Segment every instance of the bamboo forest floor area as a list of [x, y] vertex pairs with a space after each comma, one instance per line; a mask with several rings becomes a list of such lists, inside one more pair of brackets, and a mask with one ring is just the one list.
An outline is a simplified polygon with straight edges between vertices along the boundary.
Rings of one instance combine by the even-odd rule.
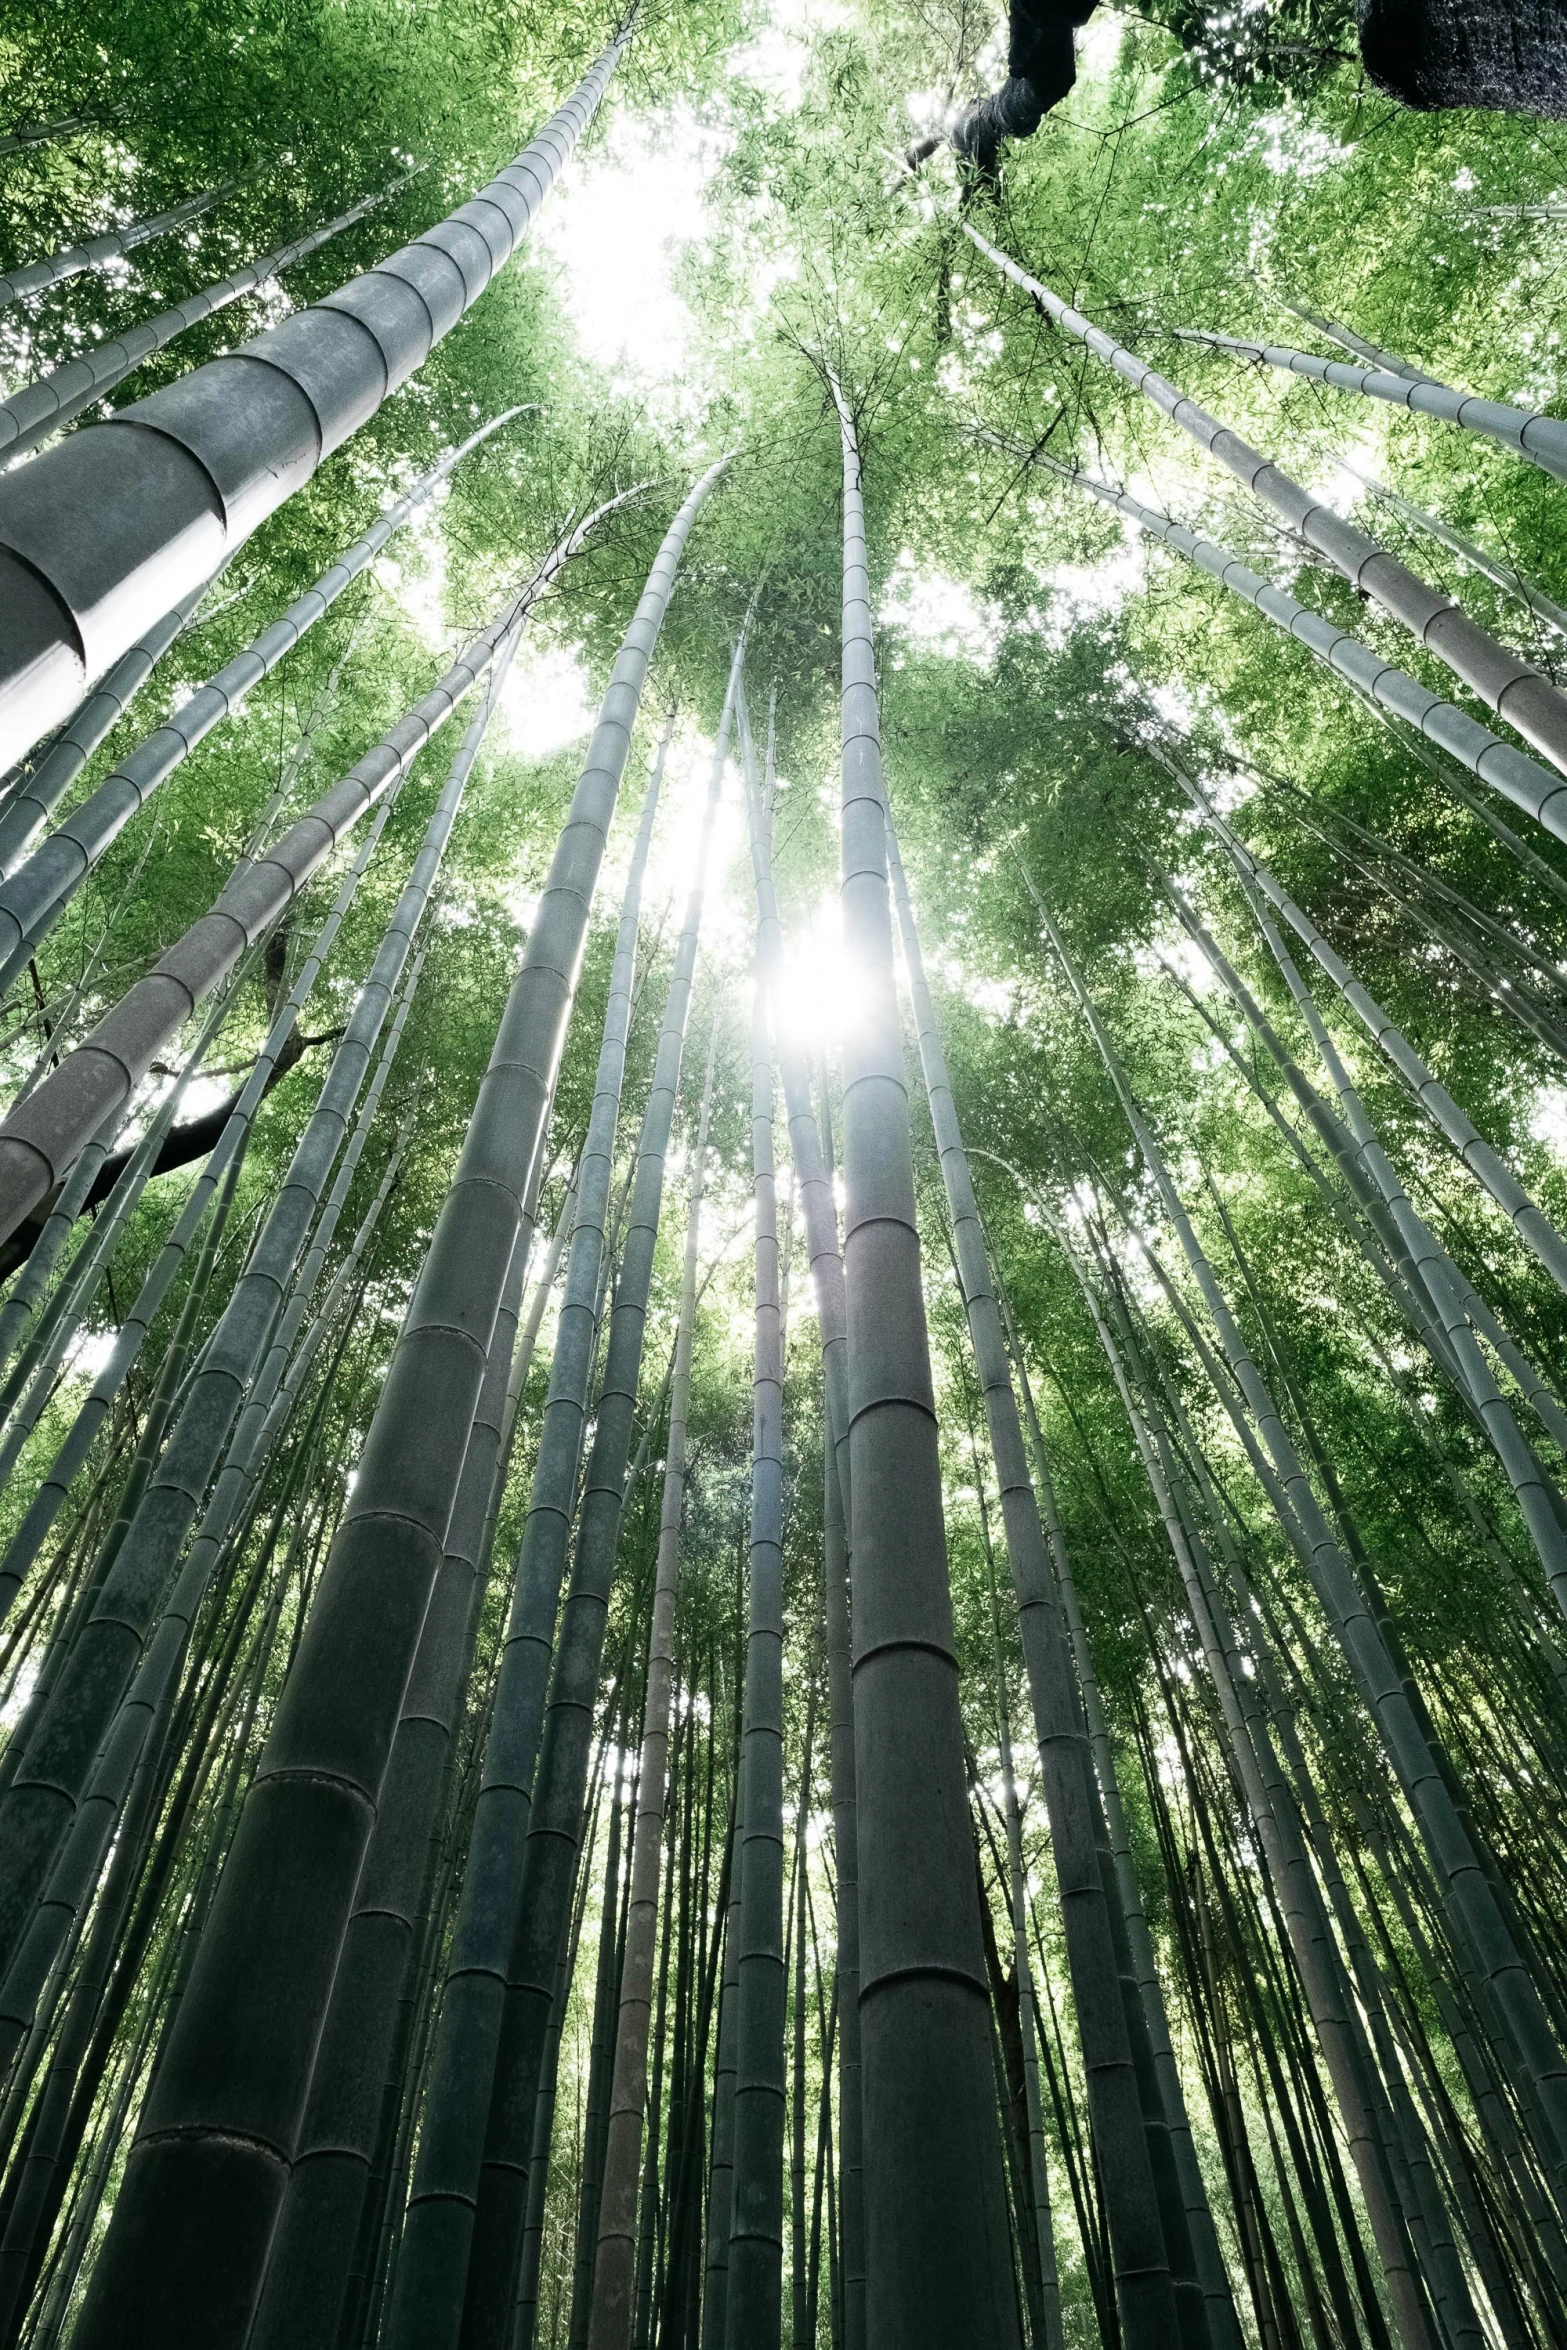
[[1567, 2350], [1567, 125], [1528, 112], [1400, 105], [1344, 0], [1106, 6], [965, 0], [426, 0], [16, 0], [0, 19], [0, 2350]]

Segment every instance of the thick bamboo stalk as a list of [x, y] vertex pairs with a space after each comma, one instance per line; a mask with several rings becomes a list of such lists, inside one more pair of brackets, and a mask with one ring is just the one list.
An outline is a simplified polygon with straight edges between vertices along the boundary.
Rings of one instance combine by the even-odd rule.
[[627, 1899], [627, 1922], [587, 2335], [588, 2350], [630, 2350], [635, 2308], [636, 2219], [640, 2188], [657, 1928], [660, 1853], [664, 1831], [675, 1664], [675, 1622], [687, 1469], [687, 1433], [706, 1157], [718, 1034], [714, 1017], [690, 1189], [680, 1311], [672, 1378], [650, 1640], [636, 1830]]
[[845, 1246], [850, 1407], [855, 1736], [859, 1838], [867, 2320], [870, 2350], [943, 2350], [959, 2339], [977, 2350], [1009, 2350], [1019, 2335], [989, 2047], [989, 1995], [972, 1855], [901, 1036], [894, 982], [878, 713], [858, 439], [848, 402], [836, 391], [843, 456], [842, 894], [846, 950], [864, 1006], [845, 1046], [844, 1126]]
[[[8, 1963], [41, 1868], [69, 1831], [86, 1769], [153, 1631], [170, 1575], [254, 1380], [261, 1373], [316, 1216], [423, 921], [491, 710], [520, 637], [525, 614], [514, 611], [498, 651], [490, 688], [450, 767], [410, 872], [258, 1239], [208, 1344], [87, 1627], [83, 1629], [51, 1709], [39, 1723], [23, 1771], [0, 1800], [0, 1963]], [[246, 1406], [258, 1436], [256, 1395]]]
[[486, 423], [389, 506], [377, 522], [339, 555], [318, 580], [260, 635], [183, 701], [178, 710], [120, 761], [43, 847], [28, 855], [33, 841], [80, 767], [75, 742], [53, 746], [0, 816], [0, 983], [1, 992], [86, 875], [155, 791], [218, 724], [237, 713], [247, 696], [367, 568], [395, 534], [424, 506], [467, 454], [523, 411], [513, 407]]
[[526, 611], [600, 518], [596, 512], [553, 550], [519, 597], [471, 643], [426, 696], [263, 854], [241, 860], [220, 898], [98, 1024], [56, 1071], [0, 1123], [0, 1238], [8, 1235], [61, 1178], [83, 1146], [111, 1112], [127, 1101], [159, 1048], [292, 901], [360, 817], [384, 797], [462, 701], [487, 675], [520, 611]]
[[1375, 498], [1385, 503], [1404, 520], [1442, 544], [1524, 606], [1558, 635], [1567, 638], [1567, 612], [1542, 590], [1452, 526], [1374, 478], [1347, 467]]
[[439, 1566], [505, 1275], [541, 1141], [595, 883], [643, 675], [685, 538], [718, 468], [696, 485], [664, 544], [611, 710], [601, 723], [545, 888], [464, 1147], [371, 1424], [354, 1488], [255, 1777], [78, 2324], [81, 2350], [126, 2345], [126, 2312], [148, 2345], [177, 2338], [197, 2346], [243, 2343], [307, 2093], [309, 2072], [422, 1621]]
[[[1203, 2309], [1178, 2309], [1198, 2293], [1184, 2206], [1180, 2201], [1165, 2114], [1156, 2116], [1162, 2142], [1149, 2139], [1121, 1988], [1112, 1903], [1119, 1889], [1103, 1882], [1097, 1845], [1092, 1761], [1023, 1439], [994, 1282], [895, 832], [887, 822], [887, 853], [936, 1145], [952, 1219], [960, 1282], [995, 1465], [1024, 1651], [1089, 2100], [1115, 2268], [1121, 2325], [1130, 2346], [1169, 2343], [1183, 2322], [1197, 2340], [1207, 2331]], [[1171, 2245], [1172, 2228], [1187, 2241]]]
[[440, 2307], [452, 2328], [459, 2322], [463, 2273], [486, 2125], [485, 2088], [493, 2071], [522, 1884], [523, 1859], [561, 1587], [564, 1580], [600, 1319], [601, 1293], [612, 1255], [606, 1232], [638, 951], [643, 880], [673, 727], [672, 710], [656, 752], [629, 862], [589, 1119], [577, 1173], [577, 1197], [567, 1272], [525, 1526], [497, 1673], [496, 1688], [433, 2048], [420, 2140], [388, 2322], [390, 2340], [428, 2341]]
[[12, 615], [0, 668], [0, 766], [14, 762], [95, 683], [135, 638], [147, 610], [167, 611], [216, 567], [412, 374], [510, 258], [594, 113], [630, 34], [613, 41], [561, 110], [514, 162], [450, 218], [321, 302], [99, 426], [89, 428], [0, 482], [0, 600]]
[[[613, 1578], [649, 1303], [649, 1287], [702, 918], [708, 855], [726, 767], [733, 687], [719, 729], [686, 908], [670, 979], [638, 1149], [593, 1438], [583, 1483], [571, 1577], [561, 1614], [524, 1854], [523, 1879], [473, 2221], [462, 2329], [463, 2350], [505, 2350], [522, 2243], [534, 2106], [580, 1839], [599, 1669]], [[426, 2334], [427, 2350], [436, 2350], [442, 2336]]]
[[87, 355], [68, 361], [0, 403], [0, 464], [13, 462], [108, 392], [144, 361], [193, 326], [281, 274], [402, 191], [412, 174], [406, 173], [311, 232], [284, 243], [162, 313], [94, 346]]
[[420, 1902], [434, 1857], [458, 1711], [470, 1673], [483, 1589], [478, 1557], [496, 1464], [532, 1221], [525, 1217], [514, 1249], [438, 1576], [423, 1628], [312, 2072], [310, 2092], [250, 2341], [250, 2350], [335, 2350], [351, 2281], [349, 2272], [381, 2125], [386, 2082], [393, 2077]]
[[146, 216], [72, 246], [61, 248], [39, 260], [0, 274], [0, 310], [34, 294], [55, 287], [84, 272], [98, 270], [148, 243], [188, 226], [233, 193], [240, 182], [233, 180], [185, 199], [164, 211]]

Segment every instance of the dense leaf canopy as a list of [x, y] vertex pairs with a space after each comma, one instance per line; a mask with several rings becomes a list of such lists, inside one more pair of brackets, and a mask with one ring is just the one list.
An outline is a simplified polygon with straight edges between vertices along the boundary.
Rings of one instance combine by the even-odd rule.
[[[1177, 1449], [1248, 1644], [1273, 1659], [1423, 2113], [1488, 2206], [1514, 2192], [1474, 2117], [1475, 2092], [1392, 1775], [1349, 1666], [1202, 1350], [1218, 1343], [1039, 903], [1074, 957], [1203, 1245], [1336, 1523], [1404, 1653], [1557, 2016], [1567, 1998], [1556, 1832], [1567, 1795], [1562, 1619], [1498, 1450], [1385, 1266], [1385, 1221], [1330, 1160], [1270, 1052], [1184, 923], [1205, 925], [1314, 1087], [1333, 1083], [1217, 833], [1175, 771], [1195, 779], [1559, 1228], [1567, 1227], [1567, 860], [1560, 844], [1223, 586], [1066, 478], [1097, 478], [1218, 543], [1341, 630], [1512, 740], [1435, 651], [1366, 595], [987, 258], [971, 228], [1374, 536], [1550, 679], [1567, 682], [1567, 508], [1559, 482], [1494, 439], [1182, 337], [1180, 329], [1286, 345], [1341, 360], [1324, 318], [1446, 384], [1527, 411], [1559, 414], [1566, 239], [1561, 133], [1525, 117], [1400, 111], [1364, 80], [1351, 10], [1099, 7], [1080, 36], [1078, 83], [990, 185], [906, 149], [995, 81], [1005, 28], [968, 0], [646, 0], [618, 77], [531, 242], [424, 366], [246, 545], [87, 767], [68, 807], [483, 418], [521, 412], [211, 736], [101, 858], [0, 1009], [0, 1075], [11, 1095], [91, 1024], [213, 902], [285, 773], [296, 814], [405, 711], [589, 507], [628, 490], [531, 617], [469, 788], [425, 935], [426, 959], [331, 1265], [398, 1150], [352, 1321], [331, 1338], [299, 1492], [277, 1458], [241, 1555], [282, 1506], [272, 1628], [257, 1647], [234, 1573], [207, 1603], [175, 1743], [201, 1790], [168, 1797], [178, 1900], [123, 1959], [75, 2175], [34, 2306], [38, 2342], [57, 2332], [86, 2275], [183, 1933], [272, 1715], [531, 925], [599, 696], [664, 529], [696, 471], [726, 450], [660, 638], [596, 902], [546, 1146], [541, 1221], [559, 1214], [589, 1119], [618, 910], [645, 772], [675, 706], [625, 1081], [616, 1194], [633, 1152], [735, 639], [745, 628], [748, 711], [776, 749], [775, 858], [787, 945], [773, 1016], [806, 1049], [829, 1121], [858, 1015], [837, 921], [841, 473], [831, 390], [843, 386], [861, 441], [888, 786], [994, 1260], [1033, 1383], [1209, 2190], [1245, 2324], [1262, 2323], [1214, 2069], [1238, 2069], [1286, 2323], [1264, 2341], [1349, 2339], [1329, 2272], [1359, 2226], [1348, 2189], [1336, 2224], [1289, 2135], [1324, 2090], [1177, 1565], [1081, 1283], [1144, 1348], [1148, 1392], [1186, 1420]], [[199, 222], [0, 314], [0, 363], [13, 389], [386, 184], [415, 172], [387, 206], [154, 357], [111, 406], [189, 370], [340, 283], [457, 205], [531, 136], [616, 28], [608, 11], [531, 0], [16, 1], [0, 29], [6, 122], [89, 126], [0, 157], [0, 270], [234, 181]], [[627, 1501], [601, 1708], [606, 1737], [634, 1747], [633, 1678], [658, 1517], [661, 1378], [675, 1343], [685, 1191], [709, 1033], [718, 1033], [685, 1514], [679, 1998], [699, 1986], [713, 1916], [743, 1645], [751, 1452], [751, 864], [738, 783], [722, 811], [651, 1301], [637, 1433], [652, 1465]], [[913, 1133], [965, 1726], [983, 1879], [1012, 1969], [999, 1700], [1016, 1747], [1047, 2056], [1060, 2082], [1045, 2116], [1068, 2341], [1093, 2341], [1103, 2287], [1077, 2137], [1083, 2095], [1015, 1611], [996, 1600], [1001, 1524], [948, 1215], [910, 1034]], [[814, 2140], [831, 1976], [833, 1862], [822, 1666], [820, 1496], [825, 1431], [812, 1281], [779, 1110], [786, 1368], [785, 1790], [791, 1837], [803, 1773], [812, 1916]], [[1407, 1198], [1551, 1390], [1567, 1381], [1567, 1297], [1310, 954], [1294, 943]], [[307, 1048], [267, 1096], [190, 1341], [209, 1332], [312, 1105], [457, 745], [455, 726], [415, 764], [301, 1021]], [[176, 1285], [0, 1647], [4, 1724], [25, 1723], [187, 1293]], [[194, 1163], [147, 1184], [1, 1495], [10, 1540], [198, 1174]], [[602, 1893], [587, 1886], [580, 1961], [568, 1998], [541, 2307], [564, 2341], [576, 2255]], [[342, 878], [331, 864], [237, 984], [182, 1119], [232, 1093]], [[472, 1772], [524, 1522], [556, 1324], [548, 1310], [519, 1415], [458, 1761]], [[1561, 2339], [1561, 2279], [1507, 2246], [1519, 2313], [1466, 2240], [1488, 2342]], [[1564, 1465], [1494, 1345], [1487, 1359], [1558, 1481]], [[139, 1133], [176, 1061], [159, 1060], [132, 1112]]]

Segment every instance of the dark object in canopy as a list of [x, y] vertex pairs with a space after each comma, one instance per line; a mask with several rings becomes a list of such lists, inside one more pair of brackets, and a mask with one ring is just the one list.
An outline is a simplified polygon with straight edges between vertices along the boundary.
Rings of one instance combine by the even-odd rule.
[[1499, 109], [1567, 120], [1567, 0], [1495, 0], [1488, 6], [1472, 0], [1360, 0], [1361, 57], [1372, 80], [1391, 96], [1416, 109], [1469, 107]]
[[1045, 114], [1070, 92], [1075, 80], [1074, 29], [1087, 21], [1096, 0], [1010, 0], [1008, 78], [999, 90], [971, 104], [945, 134], [922, 140], [908, 150], [910, 165], [921, 163], [949, 137], [954, 148], [985, 178], [995, 179], [1002, 138], [1027, 138], [1037, 129]]

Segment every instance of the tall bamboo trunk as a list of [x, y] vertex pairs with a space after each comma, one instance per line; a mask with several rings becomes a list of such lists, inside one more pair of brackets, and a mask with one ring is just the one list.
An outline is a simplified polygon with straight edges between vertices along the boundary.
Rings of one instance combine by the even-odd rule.
[[112, 2342], [243, 2343], [303, 2111], [311, 2066], [423, 1619], [438, 1571], [503, 1284], [535, 1165], [640, 685], [686, 535], [719, 469], [697, 484], [668, 535], [555, 856], [458, 1164], [377, 1405], [354, 1487], [248, 1797], [77, 2327], [81, 2350]]
[[823, 1562], [832, 1734], [830, 1749], [838, 1891], [838, 2027], [841, 2239], [846, 2350], [863, 2350], [865, 2283], [857, 1839], [855, 1825], [853, 1701], [845, 1497], [850, 1486], [846, 1308], [843, 1265], [830, 1160], [813, 1103], [809, 1060], [784, 1003], [784, 943], [773, 878], [765, 786], [759, 788], [743, 694], [740, 711], [746, 766], [748, 827], [758, 911], [758, 954], [773, 1006], [773, 1040], [784, 1091], [795, 1177], [806, 1228], [822, 1350], [824, 1411], [824, 1509]]
[[848, 1308], [856, 1783], [859, 1829], [867, 2327], [870, 2350], [1011, 2349], [1018, 2327], [989, 2042], [989, 1996], [971, 1851], [935, 1416], [922, 1292], [902, 1043], [893, 978], [885, 819], [859, 453], [853, 415], [838, 391], [844, 490], [842, 793], [844, 942], [863, 1005], [844, 1049], [845, 1276]]
[[1024, 1647], [1093, 2128], [1114, 2258], [1122, 2329], [1136, 2350], [1173, 2339], [1200, 2343], [1209, 2335], [1163, 2111], [1145, 2117], [1131, 2032], [1121, 1996], [1119, 1887], [1104, 1881], [1096, 1833], [1097, 1799], [1090, 1752], [1027, 1459], [988, 1255], [896, 838], [888, 822], [887, 849], [935, 1138], [950, 1210], [970, 1337], [980, 1377]]
[[636, 970], [643, 880], [673, 723], [672, 712], [656, 754], [630, 861], [609, 985], [589, 1123], [578, 1168], [578, 1195], [550, 1380], [448, 1962], [414, 2174], [388, 2321], [388, 2341], [415, 2345], [456, 2337], [484, 2139], [487, 2087], [493, 2072], [523, 1877], [523, 1859], [560, 1593], [567, 1558], [605, 1283], [612, 1253], [606, 1231]]
[[693, 878], [674, 960], [639, 1144], [594, 1435], [583, 1485], [571, 1579], [561, 1615], [524, 1857], [523, 1884], [490, 2100], [462, 2323], [463, 2350], [505, 2350], [522, 2241], [534, 2108], [579, 1847], [594, 1707], [617, 1550], [667, 1153], [677, 1097], [700, 929], [708, 853], [725, 770], [732, 708], [733, 680], [719, 730]]
[[0, 1870], [6, 1885], [0, 1908], [0, 1963], [8, 1962], [41, 1873], [66, 1834], [94, 1753], [153, 1630], [175, 1562], [219, 1463], [249, 1386], [263, 1362], [396, 993], [422, 923], [491, 709], [519, 639], [523, 617], [516, 616], [499, 647], [492, 687], [453, 762], [409, 875], [254, 1249], [204, 1352], [203, 1359], [47, 1716], [39, 1723], [21, 1772], [0, 1801]]
[[777, 1215], [774, 1162], [774, 1086], [761, 968], [755, 974], [750, 1038], [754, 1251], [753, 1421], [744, 1733], [746, 1815], [738, 1854], [741, 1897], [737, 1965], [733, 2174], [725, 2338], [729, 2350], [775, 2350], [781, 2331], [786, 1996], [783, 1907], [783, 1401]]
[[[449, 219], [321, 302], [98, 426], [88, 427], [0, 483], [0, 599], [11, 619], [0, 663], [0, 767], [9, 766], [62, 717], [135, 639], [147, 607], [165, 611], [205, 578], [413, 373], [510, 258], [597, 108], [630, 33], [617, 37], [529, 148]], [[90, 512], [114, 527], [73, 531], [70, 519]]]
[[657, 1935], [659, 1869], [664, 1830], [675, 1663], [675, 1622], [687, 1464], [687, 1433], [706, 1155], [718, 1033], [714, 1018], [691, 1183], [679, 1319], [672, 1379], [649, 1654], [635, 1843], [627, 1899], [627, 1920], [587, 2338], [588, 2350], [629, 2350], [635, 2313], [636, 2229], [647, 2096], [647, 2069]]
[[453, 1733], [471, 1667], [483, 1589], [479, 1554], [498, 1451], [518, 1313], [533, 1225], [530, 1213], [519, 1227], [438, 1575], [428, 1608], [317, 2052], [298, 2147], [272, 2243], [249, 2350], [335, 2350], [350, 2283], [351, 2265], [413, 1958], [416, 1920], [438, 1845]]
[[1413, 414], [1428, 415], [1488, 438], [1559, 479], [1567, 479], [1567, 425], [1558, 417], [1461, 392], [1324, 322], [1315, 320], [1332, 339], [1344, 341], [1370, 363], [1359, 366], [1321, 358], [1284, 345], [1263, 344], [1202, 330], [1175, 329], [1176, 339], [1231, 353], [1241, 358], [1402, 407]]

